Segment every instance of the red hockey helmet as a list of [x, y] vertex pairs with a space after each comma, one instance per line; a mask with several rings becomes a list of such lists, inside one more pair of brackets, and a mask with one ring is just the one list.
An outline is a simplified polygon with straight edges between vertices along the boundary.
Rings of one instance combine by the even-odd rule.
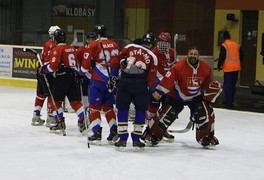
[[169, 42], [169, 44], [171, 40], [171, 36], [169, 32], [161, 32], [158, 37], [158, 40], [161, 41]]
[[169, 32], [161, 32], [158, 37], [158, 39], [157, 48], [160, 53], [168, 53], [170, 48], [170, 46], [171, 36]]

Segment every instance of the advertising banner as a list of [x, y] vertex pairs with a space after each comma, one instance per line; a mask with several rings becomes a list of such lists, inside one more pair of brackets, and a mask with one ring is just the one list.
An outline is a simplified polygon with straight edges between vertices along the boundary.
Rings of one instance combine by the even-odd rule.
[[[23, 47], [14, 47], [13, 50], [13, 68], [12, 77], [35, 79], [36, 79], [36, 74], [37, 68], [39, 65], [39, 63], [37, 57], [32, 53], [23, 51]], [[40, 53], [42, 51], [39, 49], [34, 49]]]
[[0, 77], [12, 77], [12, 61], [13, 63], [12, 54], [12, 49], [14, 49], [10, 46], [4, 46], [0, 45]]

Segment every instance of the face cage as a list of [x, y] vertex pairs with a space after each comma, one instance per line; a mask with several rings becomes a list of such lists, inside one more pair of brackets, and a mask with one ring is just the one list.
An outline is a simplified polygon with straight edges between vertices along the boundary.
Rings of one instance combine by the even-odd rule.
[[168, 42], [163, 41], [159, 41], [157, 44], [157, 48], [160, 53], [168, 53], [170, 48], [170, 43]]

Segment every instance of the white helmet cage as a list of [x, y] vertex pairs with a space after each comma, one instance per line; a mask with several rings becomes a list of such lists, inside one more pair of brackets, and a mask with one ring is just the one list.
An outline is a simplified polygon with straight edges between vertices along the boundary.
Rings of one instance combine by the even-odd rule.
[[157, 44], [157, 48], [159, 52], [165, 54], [163, 53], [168, 53], [170, 48], [170, 43], [165, 41], [159, 41]]

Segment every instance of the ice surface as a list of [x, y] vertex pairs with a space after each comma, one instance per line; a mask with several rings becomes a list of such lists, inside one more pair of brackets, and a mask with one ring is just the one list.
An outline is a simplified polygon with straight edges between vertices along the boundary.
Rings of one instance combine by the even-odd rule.
[[[103, 131], [103, 146], [91, 146], [88, 150], [85, 136], [80, 135], [77, 126], [77, 116], [73, 113], [66, 113], [67, 137], [56, 134], [52, 134], [45, 126], [36, 127], [31, 126], [31, 122], [35, 93], [34, 89], [7, 87], [0, 86], [0, 169], [0, 180], [51, 180], [55, 179], [64, 180], [80, 180], [84, 179], [89, 180], [162, 180], [264, 180], [264, 114], [258, 113], [244, 112], [220, 109], [215, 109], [216, 119], [215, 129], [216, 137], [220, 140], [220, 145], [208, 150], [201, 147], [195, 140], [195, 134], [193, 130], [182, 134], [175, 134], [176, 138], [174, 143], [162, 142], [156, 147], [146, 147], [144, 152], [133, 152], [130, 139], [127, 152], [118, 152], [110, 145], [106, 141], [109, 131], [105, 120], [102, 121]], [[188, 122], [189, 114], [188, 107], [179, 115], [179, 119], [169, 129], [181, 129], [185, 127]], [[44, 120], [46, 118], [46, 107], [42, 112]], [[132, 128], [132, 122], [129, 126], [130, 133]]]

